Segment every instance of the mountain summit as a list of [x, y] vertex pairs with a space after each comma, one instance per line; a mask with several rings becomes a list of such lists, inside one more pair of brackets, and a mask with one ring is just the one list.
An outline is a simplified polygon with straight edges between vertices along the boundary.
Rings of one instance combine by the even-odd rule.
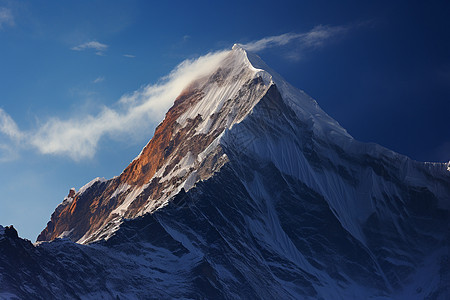
[[[449, 251], [450, 247], [450, 173], [447, 164], [417, 162], [377, 145], [358, 142], [320, 108], [315, 100], [287, 83], [258, 57], [235, 44], [213, 72], [192, 81], [177, 98], [147, 145], [120, 175], [109, 180], [96, 178], [77, 192], [72, 191], [56, 209], [46, 227], [39, 236], [36, 246], [15, 236], [7, 236], [0, 227], [0, 250], [0, 271], [0, 292], [26, 298], [96, 298], [145, 299], [149, 298], [272, 299], [387, 299], [445, 299], [450, 293]], [[27, 255], [17, 257], [18, 251]]]
[[352, 139], [339, 125], [322, 111], [314, 100], [288, 84], [277, 73], [265, 71], [269, 68], [256, 56], [249, 54], [236, 43], [217, 69], [206, 77], [194, 80], [179, 96], [161, 124], [157, 127], [153, 137], [140, 154], [119, 176], [107, 181], [95, 179], [82, 188], [71, 201], [65, 201], [57, 208], [45, 230], [38, 236], [38, 241], [48, 241], [60, 237], [67, 237], [79, 243], [86, 243], [109, 237], [117, 228], [123, 218], [133, 218], [155, 210], [162, 206], [182, 189], [187, 191], [198, 182], [209, 178], [229, 159], [222, 149], [225, 142], [224, 134], [246, 118], [265, 95], [281, 93], [273, 108], [279, 110], [280, 114], [295, 112], [302, 121], [310, 123], [316, 134], [336, 134], [347, 139]]

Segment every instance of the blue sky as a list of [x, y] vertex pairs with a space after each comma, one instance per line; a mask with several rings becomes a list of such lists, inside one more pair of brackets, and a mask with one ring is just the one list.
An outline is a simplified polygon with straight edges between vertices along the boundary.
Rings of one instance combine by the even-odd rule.
[[359, 140], [378, 143], [420, 161], [450, 161], [450, 122], [448, 116], [450, 109], [450, 6], [443, 1], [309, 1], [256, 1], [224, 1], [217, 3], [206, 1], [163, 1], [159, 3], [144, 1], [0, 1], [0, 225], [16, 225], [20, 235], [33, 241], [45, 225], [54, 209], [73, 186], [77, 189], [95, 177], [111, 178], [121, 172], [151, 138], [155, 126], [161, 121], [166, 103], [146, 115], [147, 119], [129, 123], [133, 132], [115, 130], [113, 124], [92, 139], [81, 140], [71, 130], [70, 124], [81, 130], [94, 130], [109, 116], [127, 114], [134, 97], [143, 97], [153, 88], [161, 87], [167, 79], [161, 79], [186, 59], [194, 59], [210, 52], [230, 48], [235, 42], [245, 44], [260, 41], [254, 49], [266, 62], [292, 84], [314, 97], [323, 109]]

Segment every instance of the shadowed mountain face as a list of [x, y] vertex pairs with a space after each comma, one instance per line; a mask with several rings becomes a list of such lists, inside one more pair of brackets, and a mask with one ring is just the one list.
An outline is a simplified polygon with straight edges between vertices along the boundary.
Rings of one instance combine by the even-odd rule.
[[218, 139], [225, 129], [240, 121], [245, 116], [268, 89], [261, 77], [255, 76], [255, 70], [251, 68], [243, 52], [239, 51], [231, 51], [220, 67], [208, 77], [196, 80], [184, 90], [167, 113], [163, 122], [156, 128], [154, 136], [141, 153], [119, 176], [107, 181], [94, 180], [68, 201], [63, 202], [56, 210], [47, 226], [39, 236], [37, 241], [48, 241], [60, 237], [68, 237], [72, 240], [84, 243], [110, 236], [115, 230], [123, 217], [132, 218], [157, 209], [183, 188], [188, 189], [197, 181], [209, 178], [226, 160], [218, 148], [211, 144], [218, 143]]
[[317, 106], [314, 100], [285, 82], [258, 58], [235, 46], [217, 70], [205, 78], [197, 79], [178, 97], [149, 143], [121, 175], [110, 180], [96, 180], [65, 198], [38, 239], [45, 242], [34, 245], [18, 237], [13, 229], [0, 227], [0, 298], [12, 297], [40, 299], [62, 298], [147, 299], [187, 298], [205, 299], [448, 299], [450, 291], [450, 173], [446, 164], [420, 163], [376, 145], [357, 142]]

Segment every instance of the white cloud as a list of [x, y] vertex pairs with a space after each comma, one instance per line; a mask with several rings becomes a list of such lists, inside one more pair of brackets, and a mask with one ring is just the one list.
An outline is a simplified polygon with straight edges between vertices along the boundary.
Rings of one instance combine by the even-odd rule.
[[15, 141], [19, 141], [22, 138], [23, 134], [19, 129], [17, 125], [14, 121], [4, 110], [0, 108], [0, 133], [4, 134], [5, 135], [11, 139]]
[[[17, 125], [14, 121], [4, 110], [0, 108], [0, 137], [5, 136], [7, 138], [1, 138], [2, 143], [0, 143], [0, 162], [6, 162], [14, 160], [18, 157], [18, 153], [17, 149], [18, 145], [24, 136], [24, 135], [19, 129]], [[9, 139], [10, 143], [7, 142], [7, 139]]]
[[344, 26], [335, 26], [335, 27], [319, 25], [315, 27], [311, 30], [305, 33], [287, 33], [275, 36], [266, 37], [256, 41], [241, 45], [245, 49], [250, 51], [257, 52], [269, 48], [287, 45], [289, 43], [293, 42], [297, 42], [300, 49], [304, 49], [321, 47], [328, 41], [333, 38], [337, 37], [346, 32], [348, 28]]
[[106, 51], [108, 47], [108, 45], [100, 43], [101, 42], [95, 41], [90, 41], [71, 48], [71, 50], [80, 51], [89, 50], [87, 49], [92, 49], [97, 51], [96, 54], [102, 56], [103, 56], [104, 51]]
[[135, 55], [127, 54], [123, 54], [124, 57], [131, 58], [135, 58], [136, 56]]
[[15, 24], [14, 19], [14, 18], [10, 9], [2, 7], [0, 7], [0, 29], [2, 29], [4, 25], [12, 26]]
[[75, 160], [79, 160], [93, 157], [98, 149], [99, 141], [103, 138], [118, 139], [127, 141], [134, 136], [138, 136], [161, 120], [167, 110], [185, 87], [195, 79], [203, 76], [213, 71], [229, 51], [222, 51], [211, 53], [194, 60], [187, 60], [178, 65], [170, 74], [163, 78], [156, 84], [146, 86], [129, 95], [122, 96], [114, 107], [103, 107], [97, 115], [77, 115], [68, 119], [63, 119], [55, 117], [48, 120], [36, 128], [28, 131], [20, 131], [12, 118], [0, 109], [0, 131], [12, 139], [21, 139], [24, 145], [31, 145], [43, 154], [65, 155]]
[[[148, 85], [128, 95], [122, 96], [113, 107], [103, 107], [98, 114], [73, 114], [72, 118], [62, 119], [57, 117], [51, 118], [34, 128], [27, 131], [20, 131], [13, 119], [0, 108], [0, 133], [7, 136], [13, 142], [18, 143], [22, 146], [32, 146], [42, 154], [65, 155], [75, 160], [79, 160], [93, 157], [98, 149], [100, 140], [106, 138], [127, 141], [131, 138], [148, 134], [148, 130], [163, 118], [165, 113], [185, 87], [194, 80], [213, 71], [229, 51], [214, 52], [193, 60], [186, 60], [180, 64], [168, 75], [155, 84]], [[271, 47], [282, 46], [294, 41], [298, 42], [301, 49], [311, 49], [322, 46], [330, 39], [346, 31], [347, 27], [338, 27], [318, 26], [305, 33], [291, 33], [268, 37], [243, 45], [243, 48], [253, 51], [259, 51]], [[92, 41], [71, 49], [81, 51], [87, 49], [94, 49], [101, 52], [107, 49], [107, 45]], [[8, 152], [10, 148], [1, 144], [3, 152]], [[92, 82], [100, 82], [105, 78], [99, 77]]]
[[104, 81], [105, 79], [105, 77], [104, 76], [101, 76], [97, 77], [94, 81], [93, 79], [92, 83], [99, 83]]

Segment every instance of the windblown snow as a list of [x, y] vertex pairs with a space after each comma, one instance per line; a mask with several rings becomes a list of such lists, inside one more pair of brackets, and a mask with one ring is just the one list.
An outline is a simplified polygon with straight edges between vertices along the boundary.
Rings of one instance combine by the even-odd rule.
[[[215, 71], [207, 76], [193, 79], [183, 98], [189, 105], [171, 120], [169, 135], [162, 135], [157, 154], [165, 154], [143, 183], [120, 182], [118, 177], [108, 180], [97, 178], [80, 189], [75, 195], [84, 202], [92, 194], [92, 202], [86, 211], [105, 210], [107, 218], [92, 214], [89, 225], [100, 225], [79, 235], [75, 241], [87, 245], [72, 244], [66, 240], [42, 244], [42, 252], [58, 250], [63, 263], [73, 267], [80, 265], [71, 261], [73, 256], [83, 260], [92, 255], [93, 270], [101, 270], [109, 285], [100, 289], [81, 280], [80, 286], [90, 286], [89, 297], [122, 297], [128, 299], [147, 297], [150, 289], [156, 298], [342, 299], [445, 299], [450, 289], [449, 255], [450, 163], [420, 163], [378, 145], [358, 142], [320, 108], [315, 100], [289, 84], [258, 57], [235, 44]], [[56, 210], [66, 208], [74, 199], [69, 197]], [[73, 228], [68, 228], [59, 236], [71, 238]], [[134, 161], [139, 161], [146, 152], [142, 151]], [[0, 238], [5, 230], [0, 225]], [[117, 268], [126, 275], [116, 274]], [[150, 167], [144, 164], [142, 173]]]

